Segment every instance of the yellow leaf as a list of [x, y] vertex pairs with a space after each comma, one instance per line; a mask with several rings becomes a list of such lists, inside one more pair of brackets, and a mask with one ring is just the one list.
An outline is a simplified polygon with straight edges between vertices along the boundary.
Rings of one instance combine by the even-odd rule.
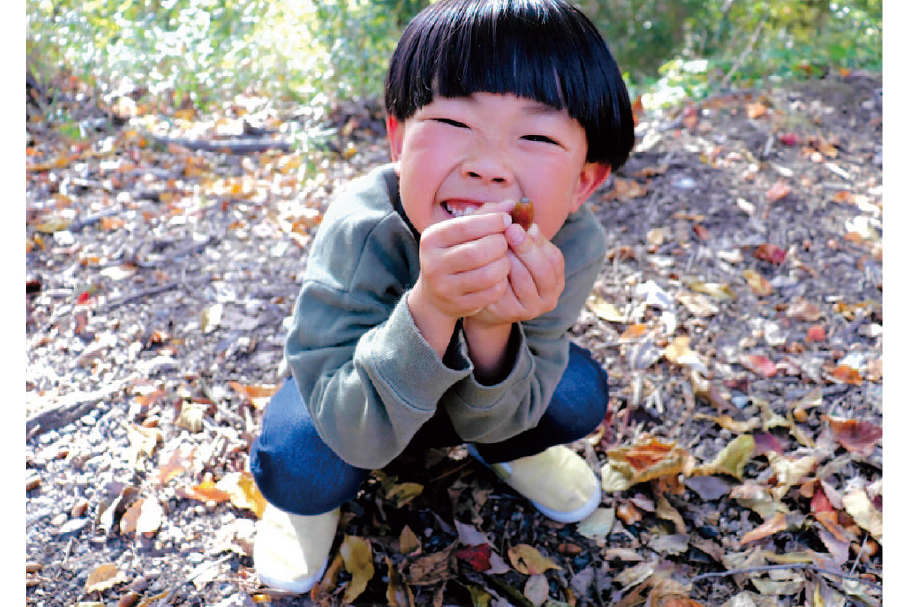
[[122, 573], [118, 571], [116, 564], [112, 563], [105, 563], [94, 568], [89, 575], [85, 584], [85, 593], [98, 592], [102, 592], [111, 588], [115, 585], [127, 581]]
[[663, 476], [672, 475], [691, 471], [693, 460], [686, 450], [673, 443], [664, 443], [652, 437], [642, 437], [630, 447], [620, 447], [607, 452], [608, 462], [601, 468], [602, 488], [607, 491], [623, 491], [635, 484]]
[[600, 318], [609, 322], [625, 322], [625, 315], [619, 311], [615, 305], [595, 295], [590, 297], [587, 302], [587, 307]]
[[412, 482], [396, 483], [386, 494], [385, 499], [395, 508], [400, 508], [409, 503], [423, 492], [424, 487], [420, 484]]
[[745, 465], [754, 453], [755, 446], [754, 437], [748, 434], [742, 434], [728, 444], [712, 461], [701, 468], [700, 472], [704, 474], [711, 474], [722, 473], [731, 475], [741, 480], [743, 476]]
[[764, 278], [758, 271], [747, 269], [742, 271], [747, 283], [755, 295], [760, 296], [767, 296], [773, 292], [773, 288], [769, 281]]
[[883, 519], [882, 514], [873, 504], [868, 497], [864, 489], [860, 488], [856, 488], [843, 497], [843, 506], [846, 511], [860, 527], [868, 531], [875, 540], [880, 540], [882, 536]]
[[260, 519], [267, 503], [265, 499], [259, 491], [251, 475], [246, 472], [234, 472], [226, 475], [216, 484], [216, 488], [228, 494], [233, 505], [239, 508], [248, 509], [255, 513]]
[[550, 569], [563, 569], [550, 559], [544, 556], [535, 548], [526, 544], [520, 544], [511, 547], [508, 551], [508, 555], [512, 565], [518, 572], [527, 575], [534, 575], [545, 572]]
[[345, 535], [344, 539], [340, 548], [340, 553], [346, 569], [352, 577], [346, 588], [343, 599], [345, 604], [352, 603], [365, 589], [367, 584], [373, 576], [375, 571], [372, 559], [372, 552], [369, 540], [355, 536]]

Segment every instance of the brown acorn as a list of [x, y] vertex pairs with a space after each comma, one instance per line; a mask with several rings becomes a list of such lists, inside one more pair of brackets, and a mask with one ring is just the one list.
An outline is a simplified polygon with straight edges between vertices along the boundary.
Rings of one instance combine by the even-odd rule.
[[524, 230], [528, 230], [533, 222], [534, 215], [533, 204], [529, 199], [525, 197], [520, 200], [514, 207], [511, 212], [511, 216], [514, 223], [521, 225]]

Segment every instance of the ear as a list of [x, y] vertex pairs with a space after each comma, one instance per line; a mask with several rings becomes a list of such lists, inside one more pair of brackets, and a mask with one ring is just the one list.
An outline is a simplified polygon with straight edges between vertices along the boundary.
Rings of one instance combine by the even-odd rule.
[[584, 165], [579, 176], [576, 188], [574, 199], [572, 203], [571, 212], [577, 211], [584, 202], [604, 183], [611, 173], [611, 167], [605, 164], [588, 162]]
[[404, 124], [396, 118], [392, 116], [386, 116], [386, 122], [387, 137], [390, 147], [390, 154], [393, 162], [397, 162], [400, 156], [403, 145]]

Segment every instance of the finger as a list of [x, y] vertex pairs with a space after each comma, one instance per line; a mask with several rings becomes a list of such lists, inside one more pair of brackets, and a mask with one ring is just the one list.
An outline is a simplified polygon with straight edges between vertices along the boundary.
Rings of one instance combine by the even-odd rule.
[[514, 294], [518, 301], [525, 305], [537, 300], [540, 296], [540, 292], [536, 281], [533, 275], [524, 262], [513, 253], [509, 251], [509, 259], [511, 263], [511, 271], [509, 275], [509, 281]]
[[426, 229], [420, 239], [428, 238], [441, 247], [449, 247], [481, 238], [488, 235], [502, 233], [512, 224], [512, 220], [508, 212], [476, 213], [447, 220], [434, 224]]
[[489, 234], [478, 239], [455, 245], [443, 250], [438, 258], [441, 272], [455, 274], [481, 268], [504, 258], [508, 248], [507, 242], [502, 234]]

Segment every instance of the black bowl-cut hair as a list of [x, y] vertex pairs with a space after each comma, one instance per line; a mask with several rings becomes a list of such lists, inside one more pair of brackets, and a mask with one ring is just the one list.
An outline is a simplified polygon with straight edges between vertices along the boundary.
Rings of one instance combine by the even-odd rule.
[[614, 171], [625, 163], [634, 144], [633, 114], [626, 87], [614, 58], [595, 25], [579, 10], [563, 0], [441, 0], [428, 6], [408, 24], [391, 59], [385, 85], [385, 104], [388, 115], [404, 122], [420, 108], [431, 103], [435, 95], [451, 98], [465, 97], [475, 93], [511, 94], [534, 100], [559, 110], [564, 108], [586, 131], [588, 147], [587, 161], [609, 165]]

